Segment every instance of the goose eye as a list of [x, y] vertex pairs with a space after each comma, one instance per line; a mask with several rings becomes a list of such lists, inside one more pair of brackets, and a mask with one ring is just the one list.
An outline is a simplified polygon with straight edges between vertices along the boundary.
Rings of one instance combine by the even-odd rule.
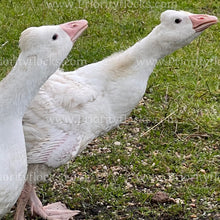
[[175, 18], [175, 23], [177, 23], [177, 24], [181, 22], [182, 20], [178, 18], [176, 20]]
[[56, 40], [58, 37], [57, 33], [56, 35], [55, 33], [52, 38], [54, 40]]

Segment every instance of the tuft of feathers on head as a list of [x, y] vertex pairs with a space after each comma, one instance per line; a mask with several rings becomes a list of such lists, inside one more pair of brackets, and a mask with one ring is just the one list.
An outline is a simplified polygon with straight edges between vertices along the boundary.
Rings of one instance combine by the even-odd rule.
[[183, 15], [181, 16], [185, 15], [189, 15], [188, 16], [192, 14], [192, 13], [185, 11], [181, 10], [179, 11], [171, 10], [167, 10], [163, 12], [162, 11], [160, 18], [161, 22], [164, 20], [166, 20], [166, 18], [171, 17], [177, 15], [175, 16]]
[[30, 45], [31, 47], [30, 43], [31, 45], [31, 41], [30, 38], [31, 40], [34, 36], [34, 30], [38, 29], [35, 27], [32, 27], [25, 29], [21, 34], [19, 41], [19, 46], [22, 51], [28, 50], [26, 49], [29, 48]]

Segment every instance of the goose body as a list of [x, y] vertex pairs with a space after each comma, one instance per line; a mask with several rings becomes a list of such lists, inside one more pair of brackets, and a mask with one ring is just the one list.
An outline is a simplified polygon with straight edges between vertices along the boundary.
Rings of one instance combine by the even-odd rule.
[[[29, 200], [35, 213], [46, 219], [57, 219], [48, 215], [51, 207], [43, 207], [39, 200], [36, 204], [36, 195], [34, 191], [33, 185], [40, 180], [35, 177], [41, 176], [43, 181], [46, 175], [50, 173], [51, 169], [58, 167], [71, 159], [76, 157], [87, 145], [91, 141], [102, 134], [107, 132], [125, 120], [132, 110], [138, 103], [144, 95], [148, 79], [154, 68], [158, 60], [180, 48], [188, 44], [194, 39], [200, 35], [202, 31], [212, 24], [217, 23], [217, 18], [213, 16], [203, 15], [197, 15], [186, 12], [169, 10], [161, 13], [161, 24], [154, 28], [152, 32], [146, 37], [125, 51], [117, 53], [99, 62], [87, 65], [75, 71], [70, 72], [56, 71], [44, 85], [32, 103], [25, 115], [24, 120], [24, 130], [27, 150], [28, 166], [28, 178], [26, 187], [30, 188], [29, 194], [27, 200]], [[68, 219], [72, 216], [70, 215], [63, 215], [61, 219]]]
[[[61, 25], [51, 26], [32, 27], [27, 29], [22, 33], [19, 44], [20, 46], [21, 52], [15, 65], [11, 72], [0, 82], [0, 218], [14, 205], [22, 190], [25, 181], [27, 169], [27, 159], [24, 136], [22, 124], [22, 118], [28, 106], [42, 85], [53, 72], [57, 70], [72, 48], [73, 43], [71, 39], [79, 34], [82, 29], [87, 26], [87, 22], [83, 20], [75, 22], [75, 27], [69, 28], [69, 23]], [[53, 39], [54, 34], [59, 37], [57, 39]]]
[[0, 121], [1, 126], [0, 131], [1, 149], [0, 160], [1, 166], [0, 189], [0, 218], [13, 206], [21, 192], [22, 188], [25, 181], [25, 177], [27, 170], [27, 163], [25, 145], [21, 120], [12, 117], [5, 120]]

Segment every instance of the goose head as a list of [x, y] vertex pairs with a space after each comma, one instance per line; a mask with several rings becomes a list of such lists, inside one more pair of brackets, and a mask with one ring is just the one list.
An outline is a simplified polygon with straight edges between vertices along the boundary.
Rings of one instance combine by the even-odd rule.
[[74, 21], [66, 23], [60, 25], [56, 25], [36, 27], [31, 27], [23, 31], [20, 38], [19, 45], [23, 59], [27, 63], [22, 63], [22, 65], [26, 65], [30, 61], [32, 66], [35, 64], [39, 66], [45, 65], [49, 67], [53, 72], [57, 70], [72, 48], [73, 45], [76, 40], [81, 34], [88, 26], [88, 22], [85, 20], [77, 20], [79, 21]]
[[166, 55], [188, 44], [201, 34], [205, 29], [214, 24], [218, 21], [217, 17], [203, 14], [194, 14], [187, 12], [183, 11], [167, 10], [161, 14], [160, 18], [161, 22], [152, 32], [157, 39], [157, 44], [160, 45], [160, 49], [167, 52], [163, 55]]

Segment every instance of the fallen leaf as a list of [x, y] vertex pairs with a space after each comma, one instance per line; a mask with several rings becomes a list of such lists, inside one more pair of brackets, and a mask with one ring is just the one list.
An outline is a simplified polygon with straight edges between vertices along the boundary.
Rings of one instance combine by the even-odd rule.
[[174, 203], [176, 201], [172, 198], [169, 198], [168, 194], [164, 192], [158, 191], [160, 192], [155, 193], [153, 197], [152, 198], [152, 202], [157, 203], [166, 203], [170, 202]]

